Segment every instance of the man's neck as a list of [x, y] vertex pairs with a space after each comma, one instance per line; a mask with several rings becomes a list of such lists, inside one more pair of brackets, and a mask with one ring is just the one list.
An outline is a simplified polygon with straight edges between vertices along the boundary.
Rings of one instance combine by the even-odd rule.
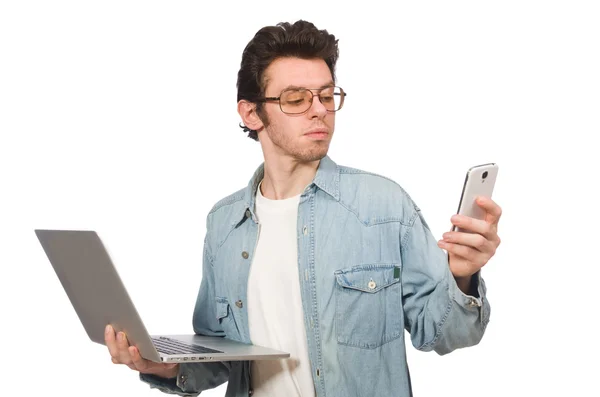
[[294, 159], [286, 157], [279, 157], [265, 159], [264, 174], [264, 178], [261, 185], [261, 192], [264, 197], [273, 200], [278, 200], [293, 197], [302, 193], [306, 187], [313, 180], [318, 168], [319, 160], [308, 162], [300, 162]]

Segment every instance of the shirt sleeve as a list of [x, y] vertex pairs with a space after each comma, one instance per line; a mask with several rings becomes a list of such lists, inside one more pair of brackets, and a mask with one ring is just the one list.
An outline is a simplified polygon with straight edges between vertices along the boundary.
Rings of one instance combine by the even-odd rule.
[[437, 245], [437, 241], [432, 234], [420, 210], [415, 206], [410, 224], [402, 228], [400, 238], [401, 242], [403, 303], [406, 328], [410, 334], [413, 346], [419, 350], [426, 351], [434, 350], [442, 356], [454, 350], [478, 344], [482, 338], [489, 320], [490, 308], [486, 295], [486, 287], [480, 271], [473, 276], [471, 289], [467, 295], [459, 289], [449, 267], [447, 254]]

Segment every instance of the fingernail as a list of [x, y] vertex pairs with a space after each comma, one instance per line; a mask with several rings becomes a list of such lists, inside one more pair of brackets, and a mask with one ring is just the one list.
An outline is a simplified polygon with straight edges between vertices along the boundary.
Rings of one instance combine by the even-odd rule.
[[124, 340], [123, 339], [123, 334], [124, 333], [120, 332], [117, 334], [117, 339], [120, 341]]
[[107, 325], [105, 328], [105, 335], [109, 335], [110, 333], [110, 325]]
[[450, 238], [450, 234], [448, 233], [444, 233], [443, 236], [444, 239], [448, 239]]

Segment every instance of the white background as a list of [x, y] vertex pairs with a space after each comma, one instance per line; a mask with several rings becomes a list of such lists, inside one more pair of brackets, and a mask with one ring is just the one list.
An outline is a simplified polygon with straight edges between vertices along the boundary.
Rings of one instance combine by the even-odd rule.
[[[201, 273], [201, 256], [206, 214], [217, 200], [244, 186], [262, 159], [259, 145], [244, 136], [238, 125], [235, 82], [243, 48], [261, 26], [305, 18], [339, 37], [338, 83], [350, 94], [339, 115], [330, 155], [339, 163], [383, 174], [399, 182], [419, 204], [438, 239], [450, 226], [449, 219], [456, 209], [466, 169], [475, 164], [494, 161], [501, 165], [494, 197], [504, 210], [499, 232], [503, 242], [495, 258], [483, 269], [493, 310], [488, 330], [480, 345], [444, 356], [417, 352], [408, 344], [415, 396], [515, 396], [548, 395], [597, 396], [598, 350], [598, 167], [596, 159], [600, 100], [600, 13], [593, 1], [413, 2], [392, 7], [380, 0], [351, 5], [338, 1], [260, 2], [169, 2], [120, 0], [99, 2], [65, 1], [3, 1], [0, 6], [0, 277], [2, 380], [0, 395], [159, 396], [126, 367], [113, 365], [104, 346], [90, 342], [33, 232], [34, 228], [95, 229], [101, 234], [138, 309], [151, 333], [188, 333]], [[224, 396], [224, 386], [203, 395]]]

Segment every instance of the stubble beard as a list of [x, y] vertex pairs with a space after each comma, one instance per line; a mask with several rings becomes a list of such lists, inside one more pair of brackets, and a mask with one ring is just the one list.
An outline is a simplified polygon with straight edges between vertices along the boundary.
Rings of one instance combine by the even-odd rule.
[[299, 147], [294, 144], [293, 138], [287, 135], [274, 123], [267, 123], [264, 132], [268, 135], [273, 145], [278, 148], [281, 153], [292, 157], [301, 162], [310, 162], [320, 160], [327, 155], [330, 141], [311, 141], [309, 145], [305, 147]]

